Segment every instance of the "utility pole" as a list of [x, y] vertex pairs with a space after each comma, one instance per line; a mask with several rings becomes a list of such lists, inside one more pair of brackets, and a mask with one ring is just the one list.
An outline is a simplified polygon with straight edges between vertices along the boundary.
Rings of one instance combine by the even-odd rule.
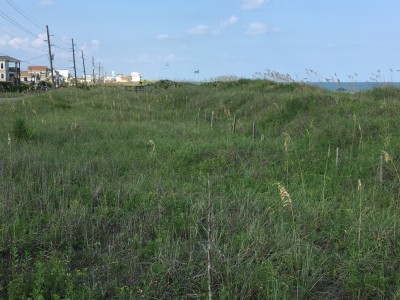
[[74, 41], [72, 38], [72, 42], [73, 58], [74, 70], [75, 86], [77, 86], [77, 80], [76, 69], [75, 54], [74, 45]]
[[95, 69], [94, 58], [92, 55], [92, 80], [94, 84], [95, 82]]
[[81, 50], [83, 64], [84, 74], [84, 79], [86, 85], [86, 73], [85, 64], [83, 50]]
[[54, 88], [54, 79], [53, 62], [53, 57], [51, 52], [51, 48], [50, 37], [48, 25], [46, 25], [47, 33], [48, 48], [49, 52], [50, 64], [51, 72], [52, 88]]
[[101, 82], [101, 66], [99, 61], [99, 67], [98, 72], [99, 70], [99, 76], [98, 74], [99, 78], [99, 82]]

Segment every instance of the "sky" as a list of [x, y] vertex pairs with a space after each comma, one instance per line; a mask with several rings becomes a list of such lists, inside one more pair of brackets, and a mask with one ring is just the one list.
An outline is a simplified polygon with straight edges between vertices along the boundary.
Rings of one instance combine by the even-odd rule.
[[27, 69], [29, 65], [50, 66], [49, 60], [46, 25], [49, 29], [54, 68], [58, 70], [68, 69], [73, 75], [73, 62], [72, 39], [74, 40], [75, 58], [78, 76], [83, 76], [83, 60], [87, 74], [95, 73], [128, 75], [132, 72], [139, 72], [145, 80], [164, 79], [190, 81], [209, 81], [228, 76], [243, 78], [265, 78], [271, 71], [289, 75], [295, 81], [400, 81], [400, 0], [185, 0], [121, 0], [117, 1], [101, 0], [0, 0], [0, 55], [7, 55], [21, 60], [21, 70]]

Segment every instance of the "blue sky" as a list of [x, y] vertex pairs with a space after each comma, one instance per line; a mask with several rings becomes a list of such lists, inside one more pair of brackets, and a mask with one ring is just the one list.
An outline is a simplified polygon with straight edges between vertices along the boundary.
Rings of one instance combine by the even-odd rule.
[[294, 80], [317, 81], [333, 80], [350, 81], [400, 81], [400, 0], [200, 0], [144, 0], [97, 1], [91, 0], [0, 0], [0, 55], [8, 55], [21, 60], [23, 69], [30, 65], [49, 65], [45, 25], [49, 25], [55, 69], [72, 69], [72, 37], [75, 43], [78, 76], [83, 74], [81, 49], [84, 53], [87, 74], [92, 72], [92, 57], [94, 57], [97, 74], [99, 62], [107, 75], [113, 71], [127, 75], [134, 71], [140, 72], [144, 79], [163, 79], [208, 81], [220, 76], [234, 76], [252, 78], [271, 70], [290, 75]]

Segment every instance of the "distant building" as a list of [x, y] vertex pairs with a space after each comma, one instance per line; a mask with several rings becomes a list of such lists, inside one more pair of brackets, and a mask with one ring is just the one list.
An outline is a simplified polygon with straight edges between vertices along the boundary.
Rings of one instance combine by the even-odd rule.
[[123, 82], [123, 83], [131, 81], [130, 78], [131, 77], [127, 77], [122, 74], [117, 74], [115, 80], [116, 78], [116, 82]]
[[61, 76], [65, 79], [63, 80], [67, 80], [67, 82], [70, 78], [69, 70], [58, 70], [58, 71], [60, 75]]
[[20, 82], [24, 84], [30, 84], [34, 82], [34, 78], [32, 76], [29, 72], [25, 70], [21, 70], [20, 73]]
[[140, 73], [136, 72], [132, 72], [131, 75], [131, 81], [134, 82], [138, 83], [142, 81], [142, 79]]
[[0, 56], [0, 82], [8, 82], [19, 83], [20, 81], [20, 61], [16, 59], [9, 56]]
[[[31, 77], [31, 81], [32, 81], [36, 84], [40, 82], [41, 81], [45, 81], [52, 82], [51, 69], [46, 66], [28, 66], [28, 73]], [[62, 81], [62, 79], [60, 75], [60, 72], [56, 70], [53, 70], [54, 78], [55, 85], [58, 87]]]
[[28, 72], [31, 76], [32, 77], [34, 82], [37, 83], [41, 81], [51, 80], [50, 74], [51, 76], [51, 70], [46, 66], [28, 66]]
[[116, 81], [116, 77], [114, 76], [115, 77], [111, 76], [106, 76], [105, 78], [104, 76], [104, 81], [107, 82], [115, 82]]

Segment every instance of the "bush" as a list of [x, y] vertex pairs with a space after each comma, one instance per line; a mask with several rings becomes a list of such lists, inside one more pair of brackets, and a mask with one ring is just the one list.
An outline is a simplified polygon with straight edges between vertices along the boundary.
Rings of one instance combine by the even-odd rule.
[[367, 91], [367, 94], [370, 94], [375, 100], [390, 99], [399, 99], [400, 95], [400, 89], [397, 88], [393, 86], [387, 85], [388, 86], [381, 87], [377, 87], [371, 90], [372, 91]]
[[31, 86], [22, 84], [23, 85], [17, 85], [10, 82], [0, 82], [0, 92], [22, 92], [26, 91], [30, 89], [30, 87]]

